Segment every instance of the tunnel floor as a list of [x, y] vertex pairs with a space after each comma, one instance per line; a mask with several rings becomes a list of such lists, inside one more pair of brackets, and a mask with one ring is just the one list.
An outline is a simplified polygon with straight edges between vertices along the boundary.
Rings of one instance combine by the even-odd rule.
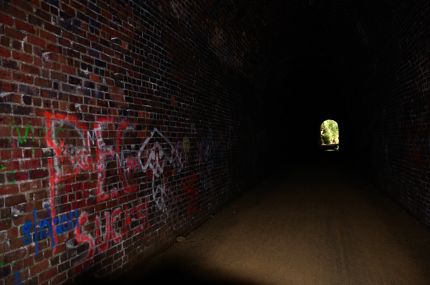
[[148, 261], [142, 263], [120, 278], [123, 284], [184, 281], [189, 284], [430, 284], [430, 231], [392, 201], [379, 193], [376, 188], [359, 177], [339, 167], [313, 166], [308, 165], [292, 172], [274, 176], [236, 200], [168, 250]]

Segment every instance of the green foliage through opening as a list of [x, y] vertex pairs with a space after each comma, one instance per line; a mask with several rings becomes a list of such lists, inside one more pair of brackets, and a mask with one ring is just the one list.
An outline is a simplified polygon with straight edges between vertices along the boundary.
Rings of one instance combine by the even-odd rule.
[[322, 145], [335, 144], [339, 144], [339, 130], [337, 122], [332, 120], [327, 120], [322, 123], [320, 130], [321, 132], [321, 143]]

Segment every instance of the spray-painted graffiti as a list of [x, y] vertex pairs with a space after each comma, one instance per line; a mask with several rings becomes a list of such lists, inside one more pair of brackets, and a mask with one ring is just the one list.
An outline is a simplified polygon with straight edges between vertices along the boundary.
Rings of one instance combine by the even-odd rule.
[[0, 171], [2, 171], [6, 174], [7, 180], [7, 184], [16, 184], [16, 172], [18, 171], [14, 170], [8, 170], [7, 166], [1, 165], [0, 166]]
[[51, 244], [53, 248], [55, 246], [54, 231], [57, 235], [61, 235], [69, 231], [74, 229], [78, 225], [77, 220], [79, 216], [78, 210], [74, 210], [67, 214], [63, 214], [53, 218], [50, 215], [51, 212], [48, 206], [47, 209], [50, 217], [38, 221], [36, 209], [33, 210], [33, 221], [28, 220], [24, 224], [22, 228], [23, 238], [23, 242], [25, 246], [35, 241], [35, 249], [36, 257], [38, 254], [38, 242], [47, 238], [51, 238]]
[[14, 285], [23, 285], [24, 283], [22, 281], [21, 276], [19, 271], [17, 271], [16, 273], [15, 271]]
[[184, 4], [180, 1], [175, 0], [171, 0], [170, 2], [171, 10], [172, 8], [172, 13], [175, 18], [179, 19], [185, 16], [185, 11]]
[[26, 125], [24, 131], [24, 132], [22, 135], [20, 129], [16, 126], [15, 125], [15, 130], [17, 135], [19, 144], [22, 145], [22, 144], [27, 142], [27, 140], [29, 137], [29, 133], [30, 129], [32, 132], [32, 136], [31, 137], [33, 142], [34, 140], [34, 127], [31, 125]]
[[156, 129], [151, 132], [151, 136], [144, 141], [138, 152], [139, 161], [143, 172], [151, 176], [152, 184], [152, 195], [158, 209], [164, 212], [167, 211], [168, 188], [167, 183], [167, 179], [165, 171], [167, 165], [173, 166], [171, 170], [179, 172], [182, 170], [183, 166], [181, 157], [178, 151], [166, 137]]
[[[56, 209], [55, 198], [63, 194], [63, 185], [67, 189], [76, 189], [82, 192], [84, 196], [94, 196], [97, 203], [117, 198], [121, 195], [125, 195], [137, 192], [145, 175], [151, 178], [152, 199], [158, 210], [167, 213], [169, 197], [169, 178], [182, 171], [183, 165], [180, 148], [174, 146], [161, 132], [155, 128], [142, 144], [140, 140], [141, 134], [137, 131], [135, 126], [124, 120], [116, 124], [112, 118], [100, 117], [90, 126], [80, 121], [73, 115], [45, 113], [45, 118], [47, 130], [45, 138], [47, 145], [52, 151], [53, 155], [47, 159], [50, 178], [50, 191], [49, 200], [51, 217], [55, 217]], [[102, 216], [91, 217], [85, 210], [80, 214], [75, 231], [75, 238], [78, 244], [87, 244], [89, 249], [88, 257], [92, 257], [96, 252], [104, 252], [109, 246], [109, 240], [117, 244], [131, 228], [134, 234], [141, 232], [147, 225], [146, 212], [147, 200], [134, 207], [105, 211]], [[78, 175], [90, 175], [94, 172], [97, 176], [97, 182], [94, 186], [83, 189], [81, 184], [74, 184]], [[96, 226], [95, 236], [84, 231], [85, 224], [90, 222], [90, 219], [94, 221]], [[114, 224], [121, 219], [122, 231], [116, 231]], [[54, 245], [58, 243], [57, 231], [52, 231]], [[74, 208], [83, 207], [79, 203]], [[133, 221], [137, 222], [138, 226], [133, 226]], [[95, 149], [95, 156], [91, 153]], [[51, 227], [55, 226], [52, 220]]]
[[79, 225], [75, 230], [75, 237], [78, 244], [88, 244], [88, 249], [87, 258], [92, 258], [96, 252], [101, 253], [105, 252], [109, 247], [111, 240], [116, 244], [120, 242], [130, 231], [132, 236], [141, 233], [144, 229], [148, 227], [147, 210], [148, 207], [146, 199], [143, 203], [141, 203], [134, 207], [115, 208], [112, 212], [106, 211], [104, 213], [104, 227], [103, 224], [103, 219], [100, 215], [95, 217], [95, 222], [96, 228], [95, 233], [95, 237], [91, 234], [83, 230], [86, 224], [91, 222], [88, 212], [82, 212], [78, 219]]
[[214, 168], [214, 157], [216, 153], [216, 147], [215, 140], [212, 129], [209, 129], [207, 135], [203, 137], [199, 144], [199, 148], [198, 163], [202, 173], [200, 177], [201, 182], [202, 186], [202, 190], [205, 191], [213, 187], [212, 175]]

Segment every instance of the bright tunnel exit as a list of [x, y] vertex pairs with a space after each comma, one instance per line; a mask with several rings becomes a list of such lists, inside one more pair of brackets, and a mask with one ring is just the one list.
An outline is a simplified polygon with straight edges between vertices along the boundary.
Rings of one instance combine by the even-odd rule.
[[339, 127], [337, 122], [333, 120], [326, 120], [321, 124], [320, 129], [320, 143], [323, 150], [328, 151], [338, 151], [339, 149]]

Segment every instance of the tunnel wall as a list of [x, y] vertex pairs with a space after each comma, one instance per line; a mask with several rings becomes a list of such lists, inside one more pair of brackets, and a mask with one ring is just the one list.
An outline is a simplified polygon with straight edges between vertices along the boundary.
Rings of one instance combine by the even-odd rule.
[[400, 203], [411, 213], [424, 223], [430, 226], [430, 173], [429, 169], [430, 147], [429, 111], [430, 107], [430, 39], [430, 10], [428, 1], [414, 1], [406, 5], [400, 4], [392, 11], [392, 26], [389, 32], [392, 36], [393, 42], [385, 50], [388, 57], [385, 61], [391, 63], [385, 65], [385, 70], [378, 80], [384, 85], [374, 93], [376, 116], [372, 117], [373, 125], [368, 129], [375, 139], [373, 143], [374, 170], [377, 175], [380, 186], [392, 197]]
[[[1, 158], [0, 185], [0, 284], [60, 284], [88, 271], [102, 275], [127, 269], [139, 257], [149, 255], [202, 222], [241, 188], [240, 176], [253, 173], [247, 171], [255, 162], [252, 152], [243, 156], [237, 145], [247, 133], [238, 134], [240, 123], [245, 116], [240, 97], [252, 95], [243, 64], [249, 41], [233, 22], [224, 22], [231, 7], [225, 4], [223, 10], [213, 1], [96, 1], [27, 1], [0, 1], [0, 152]], [[252, 151], [252, 139], [246, 142]]]

